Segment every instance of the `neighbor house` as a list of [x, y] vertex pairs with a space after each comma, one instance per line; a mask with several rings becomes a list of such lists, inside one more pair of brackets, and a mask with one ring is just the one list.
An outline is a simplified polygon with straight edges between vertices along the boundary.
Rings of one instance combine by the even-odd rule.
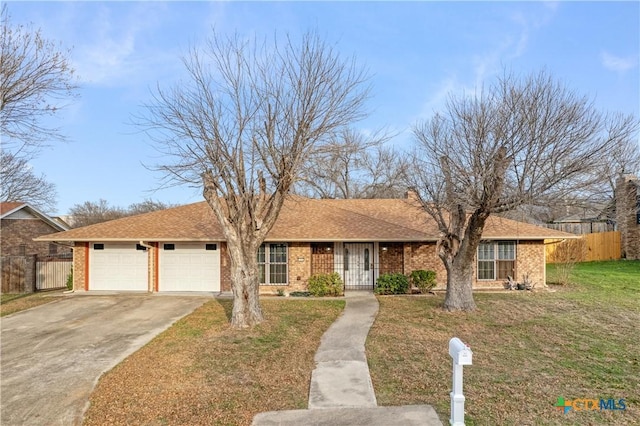
[[[418, 269], [436, 270], [438, 287], [445, 287], [446, 271], [437, 254], [438, 230], [433, 220], [411, 199], [363, 199], [337, 200], [288, 197], [275, 224], [258, 254], [262, 293], [275, 293], [278, 288], [287, 292], [306, 289], [309, 276], [318, 273], [338, 272], [344, 281], [346, 289], [372, 289], [378, 276], [387, 273], [408, 273]], [[221, 228], [207, 203], [202, 202], [169, 209], [110, 221], [39, 238], [43, 241], [74, 243], [74, 287], [75, 291], [92, 290], [127, 290], [151, 292], [182, 291], [226, 292], [231, 290], [230, 266], [225, 239]], [[571, 238], [576, 236], [559, 231], [498, 217], [489, 217], [475, 263], [474, 284], [476, 288], [501, 288], [509, 274], [519, 280], [526, 274], [532, 282], [541, 286], [545, 281], [545, 239]]]
[[58, 221], [27, 203], [19, 202], [1, 202], [0, 207], [0, 256], [47, 255], [70, 251], [68, 247], [60, 246], [51, 240], [45, 241], [34, 241], [35, 238], [45, 235], [68, 230], [68, 226], [62, 222]]

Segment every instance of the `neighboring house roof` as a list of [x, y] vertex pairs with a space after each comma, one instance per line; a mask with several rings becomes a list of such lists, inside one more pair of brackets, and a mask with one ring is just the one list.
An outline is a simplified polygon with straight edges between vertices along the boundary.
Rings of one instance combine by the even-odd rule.
[[69, 227], [55, 220], [51, 217], [32, 206], [27, 203], [19, 202], [0, 202], [0, 219], [28, 219], [33, 218], [42, 220], [54, 228], [60, 231], [65, 231], [69, 229]]
[[0, 204], [0, 216], [4, 217], [5, 215], [10, 213], [25, 205], [25, 203], [19, 202], [3, 202], [1, 203]]
[[[288, 197], [274, 226], [266, 238], [270, 241], [438, 241], [439, 232], [434, 222], [415, 202], [405, 199], [363, 199], [337, 200]], [[37, 238], [42, 241], [223, 241], [225, 237], [220, 226], [206, 201], [114, 220]], [[575, 238], [575, 235], [508, 219], [490, 216], [482, 236], [488, 239], [510, 239], [537, 240], [553, 238]]]

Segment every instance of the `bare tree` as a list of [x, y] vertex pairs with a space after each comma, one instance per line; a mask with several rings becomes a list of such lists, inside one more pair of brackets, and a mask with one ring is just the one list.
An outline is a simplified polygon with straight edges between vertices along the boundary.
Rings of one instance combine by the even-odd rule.
[[91, 225], [128, 216], [127, 212], [122, 208], [114, 206], [110, 206], [107, 200], [101, 199], [96, 202], [87, 201], [81, 204], [76, 204], [69, 209], [70, 223], [74, 228]]
[[175, 205], [169, 204], [159, 201], [148, 199], [138, 203], [133, 203], [127, 208], [109, 205], [107, 200], [101, 199], [97, 202], [87, 201], [81, 204], [76, 204], [70, 208], [69, 213], [70, 218], [69, 221], [73, 227], [81, 227], [95, 224], [124, 217], [147, 213], [174, 207]]
[[401, 152], [391, 147], [383, 146], [376, 146], [374, 151], [365, 157], [363, 164], [364, 171], [368, 179], [362, 193], [361, 198], [404, 198], [406, 191], [406, 186], [404, 175], [408, 164], [406, 159]]
[[384, 145], [393, 137], [388, 132], [378, 131], [368, 136], [349, 128], [339, 134], [327, 144], [322, 146], [310, 155], [301, 172], [301, 178], [296, 187], [297, 192], [313, 197], [346, 199], [353, 198], [388, 198], [401, 197], [406, 189], [402, 176], [402, 167], [399, 155], [392, 149]]
[[3, 149], [11, 151], [15, 155], [25, 151], [32, 153], [52, 140], [64, 139], [59, 128], [50, 127], [42, 123], [43, 118], [53, 116], [64, 106], [63, 101], [73, 97], [77, 87], [74, 80], [74, 70], [70, 67], [68, 56], [70, 52], [62, 50], [55, 43], [44, 38], [40, 31], [22, 25], [12, 26], [6, 3], [3, 3], [1, 14], [2, 27], [0, 31], [0, 67], [1, 71], [0, 86], [0, 130], [3, 135]]
[[413, 131], [418, 143], [409, 182], [418, 191], [424, 209], [437, 222], [441, 235], [438, 246], [438, 253], [448, 273], [446, 296], [444, 306], [446, 310], [473, 310], [475, 306], [472, 293], [473, 263], [488, 215], [510, 211], [522, 205], [538, 205], [570, 196], [581, 188], [591, 186], [596, 178], [594, 172], [610, 154], [611, 147], [637, 133], [637, 120], [631, 120], [615, 125], [595, 109], [587, 98], [578, 96], [544, 72], [522, 78], [506, 74], [485, 92], [472, 96], [450, 98], [443, 113], [416, 125]]
[[[640, 141], [630, 133], [626, 138], [622, 137], [612, 143], [608, 155], [603, 158], [598, 168], [593, 171], [598, 185], [587, 192], [587, 204], [603, 206], [602, 216], [610, 220], [615, 220], [615, 194], [616, 184], [621, 175], [628, 174], [640, 174]], [[609, 133], [619, 133], [621, 129], [637, 127], [637, 120], [631, 115], [625, 115], [619, 113], [610, 115], [606, 123]]]
[[176, 206], [176, 205], [150, 199], [147, 199], [141, 202], [131, 204], [126, 211], [127, 215], [135, 215], [147, 213], [166, 209], [171, 208]]
[[297, 42], [290, 38], [259, 42], [227, 37], [214, 33], [205, 49], [191, 49], [183, 61], [189, 79], [169, 89], [157, 88], [152, 101], [146, 107], [147, 114], [134, 118], [145, 129], [168, 161], [156, 167], [171, 181], [203, 187], [204, 196], [222, 227], [228, 246], [234, 302], [231, 323], [233, 327], [248, 327], [262, 322], [263, 316], [259, 303], [259, 273], [257, 261], [258, 250], [277, 218], [286, 196], [297, 178], [303, 162], [315, 148], [327, 142], [339, 131], [354, 121], [363, 117], [362, 106], [368, 94], [365, 74], [351, 61], [345, 61], [328, 45], [315, 34], [307, 33]]
[[62, 51], [52, 42], [45, 39], [39, 31], [21, 25], [12, 26], [6, 2], [1, 8], [0, 49], [0, 132], [2, 136], [2, 146], [0, 150], [0, 161], [3, 169], [0, 171], [2, 200], [28, 202], [49, 211], [55, 207], [55, 185], [46, 181], [44, 175], [38, 176], [33, 172], [29, 163], [41, 148], [52, 140], [64, 140], [58, 128], [50, 127], [42, 123], [43, 119], [55, 115], [64, 105], [60, 103], [63, 99], [73, 97], [76, 86], [73, 80], [73, 72], [68, 61], [68, 51]]
[[39, 176], [34, 173], [27, 160], [6, 152], [0, 151], [0, 200], [5, 201], [18, 201], [27, 202], [36, 207], [46, 211], [52, 211], [55, 206], [55, 202], [56, 194], [55, 185], [47, 181], [44, 175]]

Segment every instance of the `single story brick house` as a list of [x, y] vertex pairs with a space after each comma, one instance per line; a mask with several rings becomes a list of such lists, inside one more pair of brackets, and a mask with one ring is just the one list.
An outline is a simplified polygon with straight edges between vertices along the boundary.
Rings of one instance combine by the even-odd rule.
[[[446, 271], [436, 252], [438, 231], [433, 221], [412, 199], [360, 199], [338, 200], [289, 197], [258, 255], [262, 281], [260, 292], [273, 294], [279, 289], [289, 292], [306, 289], [308, 278], [315, 273], [338, 272], [344, 280], [346, 289], [372, 289], [379, 274], [395, 272], [408, 274], [417, 269], [436, 270], [438, 286], [445, 287]], [[74, 244], [74, 291], [103, 290], [158, 292], [185, 291], [226, 292], [231, 290], [229, 261], [225, 239], [220, 226], [206, 201], [111, 221], [37, 238], [41, 241], [70, 242]], [[545, 239], [575, 238], [571, 234], [498, 217], [489, 217], [475, 264], [474, 287], [479, 288], [501, 288], [508, 274], [520, 280], [525, 273], [537, 285], [545, 283]]]
[[51, 217], [27, 203], [21, 202], [0, 202], [0, 256], [50, 255], [69, 252], [68, 248], [49, 241], [34, 241], [35, 238], [45, 235], [68, 230], [69, 228], [66, 224]]

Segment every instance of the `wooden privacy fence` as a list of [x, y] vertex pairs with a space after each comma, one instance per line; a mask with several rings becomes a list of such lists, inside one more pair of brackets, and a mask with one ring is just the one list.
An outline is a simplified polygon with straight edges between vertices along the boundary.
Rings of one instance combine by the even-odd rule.
[[619, 231], [606, 232], [585, 234], [576, 239], [556, 240], [545, 240], [546, 263], [557, 263], [570, 261], [575, 262], [610, 260], [616, 260], [621, 258], [621, 237]]
[[67, 279], [71, 271], [72, 265], [72, 257], [68, 255], [54, 255], [50, 256], [38, 256], [36, 264], [36, 290], [47, 290], [52, 289], [65, 288]]
[[[33, 282], [33, 272], [35, 260], [35, 256], [3, 256], [1, 259], [1, 290], [3, 294], [8, 293], [22, 293], [34, 291]], [[26, 284], [31, 282], [31, 286]]]
[[71, 271], [72, 261], [72, 255], [70, 253], [61, 255], [41, 256], [30, 255], [26, 256], [3, 256], [1, 259], [1, 289], [2, 293], [30, 293], [37, 290], [45, 290], [65, 288], [68, 275]]

